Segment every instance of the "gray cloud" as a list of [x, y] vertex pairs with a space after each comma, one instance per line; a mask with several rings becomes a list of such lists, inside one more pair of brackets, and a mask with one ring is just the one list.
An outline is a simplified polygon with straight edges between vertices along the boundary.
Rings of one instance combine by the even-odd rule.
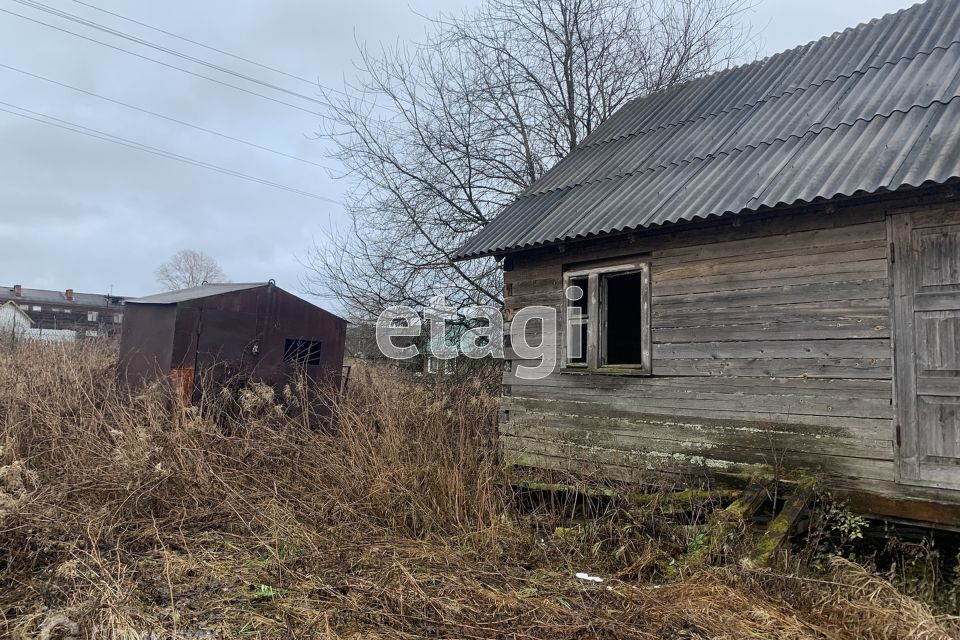
[[[0, 283], [58, 289], [65, 288], [139, 295], [156, 291], [153, 272], [157, 264], [181, 248], [198, 248], [216, 257], [235, 281], [272, 279], [295, 291], [302, 271], [298, 258], [321, 228], [344, 221], [340, 205], [277, 190], [0, 113], [0, 239], [4, 247], [0, 264]], [[246, 2], [170, 0], [160, 3], [90, 0], [94, 4], [298, 75], [336, 86], [352, 74], [356, 39], [370, 43], [419, 38], [424, 21], [412, 12], [428, 14], [472, 6], [475, 1], [412, 0], [408, 2], [311, 2], [284, 0]], [[319, 143], [308, 139], [320, 120], [316, 116], [276, 104], [0, 13], [0, 62], [319, 163], [330, 164]], [[343, 188], [322, 169], [246, 147], [0, 68], [0, 100], [339, 201]], [[909, 0], [872, 0], [854, 3], [765, 0], [748, 15], [754, 28], [764, 30], [761, 54], [770, 54], [910, 4]], [[40, 1], [314, 96], [312, 85], [226, 58], [105, 15], [68, 0]], [[2, 7], [107, 41], [107, 36], [5, 0]], [[281, 98], [311, 109], [317, 106], [288, 95]], [[113, 39], [117, 46], [134, 49], [137, 45]], [[160, 52], [136, 49], [152, 57], [165, 57]], [[214, 71], [191, 66], [209, 76]]]

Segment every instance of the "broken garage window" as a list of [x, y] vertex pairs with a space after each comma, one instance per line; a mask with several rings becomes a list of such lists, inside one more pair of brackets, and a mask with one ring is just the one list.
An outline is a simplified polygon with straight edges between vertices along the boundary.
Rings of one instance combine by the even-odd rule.
[[283, 359], [285, 363], [306, 366], [316, 366], [322, 364], [321, 353], [321, 342], [301, 339], [286, 339], [285, 342]]

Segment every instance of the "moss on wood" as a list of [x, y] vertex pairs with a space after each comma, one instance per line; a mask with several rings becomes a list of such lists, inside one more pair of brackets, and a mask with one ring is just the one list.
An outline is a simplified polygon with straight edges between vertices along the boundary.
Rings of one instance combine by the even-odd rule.
[[815, 481], [811, 479], [804, 479], [796, 488], [787, 500], [782, 510], [770, 522], [765, 533], [752, 552], [750, 558], [753, 565], [758, 567], [767, 566], [786, 540], [802, 514], [814, 497]]

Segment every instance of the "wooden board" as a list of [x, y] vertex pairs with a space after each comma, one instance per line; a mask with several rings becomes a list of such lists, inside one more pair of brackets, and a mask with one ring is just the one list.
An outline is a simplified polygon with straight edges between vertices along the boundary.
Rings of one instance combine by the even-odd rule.
[[[632, 480], [656, 470], [672, 474], [721, 472], [748, 473], [767, 463], [815, 469], [842, 480], [844, 488], [882, 491], [888, 496], [935, 498], [960, 504], [960, 491], [898, 486], [895, 434], [894, 356], [898, 318], [891, 318], [890, 241], [887, 217], [906, 211], [924, 229], [935, 229], [945, 217], [960, 226], [960, 205], [940, 202], [935, 207], [913, 208], [877, 203], [830, 212], [810, 208], [801, 214], [760, 216], [737, 225], [725, 220], [573, 244], [564, 252], [537, 250], [513, 255], [505, 306], [512, 311], [533, 304], [562, 309], [564, 273], [624, 262], [649, 264], [651, 283], [650, 335], [652, 377], [562, 372], [559, 367], [543, 380], [525, 380], [517, 375], [517, 366], [534, 364], [509, 352], [504, 375], [505, 402], [501, 429], [508, 458], [524, 464]], [[916, 329], [941, 346], [926, 357], [942, 371], [959, 364], [950, 359], [951, 340], [960, 340], [960, 328], [940, 307], [951, 302], [944, 295], [960, 265], [951, 244], [934, 230], [924, 236], [941, 258], [925, 267], [931, 295], [915, 299], [930, 321]], [[527, 325], [526, 338], [561, 351], [563, 323]], [[917, 416], [951, 426], [960, 407], [917, 403]], [[960, 452], [960, 440], [947, 442], [942, 429], [938, 440], [925, 443], [949, 457]], [[932, 398], [952, 394], [951, 377], [926, 380]]]
[[939, 216], [902, 214], [891, 219], [890, 226], [896, 252], [892, 268], [897, 349], [897, 428], [899, 432], [898, 457], [899, 478], [902, 483], [960, 489], [960, 219], [944, 211]]

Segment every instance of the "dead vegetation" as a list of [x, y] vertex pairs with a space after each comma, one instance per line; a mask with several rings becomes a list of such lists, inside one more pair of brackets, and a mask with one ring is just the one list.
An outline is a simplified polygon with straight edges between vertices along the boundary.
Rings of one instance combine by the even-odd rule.
[[[612, 501], [591, 514], [564, 504], [524, 511], [504, 487], [495, 445], [496, 398], [467, 383], [433, 387], [418, 386], [377, 372], [354, 373], [347, 396], [336, 404], [339, 429], [333, 434], [301, 407], [308, 392], [295, 388], [273, 395], [248, 389], [241, 398], [215, 396], [200, 410], [182, 414], [162, 388], [130, 392], [115, 383], [113, 351], [99, 345], [27, 346], [0, 354], [0, 625], [4, 638], [944, 638], [957, 633], [956, 620], [935, 616], [926, 606], [901, 594], [886, 580], [848, 561], [831, 558], [817, 571], [752, 570], [734, 563], [688, 570], [669, 580], [664, 569], [698, 543], [688, 523], [699, 517], [700, 502], [681, 519], [665, 517], [664, 500], [625, 506]], [[575, 577], [580, 572], [603, 578], [601, 582]]]

